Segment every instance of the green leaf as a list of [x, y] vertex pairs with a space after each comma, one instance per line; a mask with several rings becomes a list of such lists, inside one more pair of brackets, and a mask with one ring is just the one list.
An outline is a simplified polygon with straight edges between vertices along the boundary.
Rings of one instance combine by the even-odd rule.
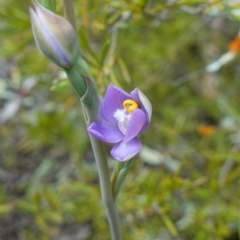
[[0, 217], [8, 215], [13, 209], [14, 208], [14, 204], [8, 203], [0, 205]]
[[59, 81], [51, 86], [50, 90], [53, 91], [60, 91], [62, 90], [70, 87], [70, 82], [66, 80], [63, 80]]
[[103, 67], [104, 63], [105, 60], [109, 52], [109, 50], [111, 46], [111, 42], [108, 40], [107, 40], [104, 45], [100, 56], [100, 69]]
[[122, 58], [118, 58], [117, 60], [121, 71], [123, 75], [124, 78], [129, 85], [131, 82], [131, 77], [129, 73], [126, 65]]
[[21, 211], [25, 213], [28, 213], [33, 214], [37, 212], [38, 210], [37, 206], [33, 204], [23, 200], [18, 200], [16, 203], [16, 207]]
[[83, 31], [81, 30], [79, 31], [80, 39], [80, 45], [84, 47], [96, 62], [97, 63], [99, 62], [98, 58], [96, 54], [92, 49]]

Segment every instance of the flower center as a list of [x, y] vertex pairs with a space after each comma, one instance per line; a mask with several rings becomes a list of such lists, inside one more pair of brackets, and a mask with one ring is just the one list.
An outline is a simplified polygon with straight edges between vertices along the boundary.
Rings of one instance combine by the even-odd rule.
[[130, 119], [131, 119], [132, 113], [136, 108], [140, 108], [139, 104], [136, 102], [130, 99], [128, 99], [123, 102], [123, 109], [117, 109], [114, 114], [113, 116], [114, 116], [118, 123], [118, 127], [121, 132], [125, 135], [127, 131]]
[[123, 104], [124, 109], [128, 112], [131, 113], [137, 108], [140, 108], [139, 104], [133, 100], [129, 99], [128, 99], [124, 101]]

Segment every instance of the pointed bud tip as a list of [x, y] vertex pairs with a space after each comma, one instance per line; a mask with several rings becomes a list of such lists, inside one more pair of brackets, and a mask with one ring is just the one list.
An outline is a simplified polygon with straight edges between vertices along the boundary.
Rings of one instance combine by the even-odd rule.
[[35, 0], [33, 2], [35, 9], [29, 8], [31, 19], [34, 38], [38, 47], [43, 53], [46, 56], [51, 60], [57, 65], [63, 68], [70, 68], [74, 63], [77, 59], [79, 53], [78, 48], [78, 42], [75, 30], [67, 20], [60, 16], [48, 10], [42, 6]]

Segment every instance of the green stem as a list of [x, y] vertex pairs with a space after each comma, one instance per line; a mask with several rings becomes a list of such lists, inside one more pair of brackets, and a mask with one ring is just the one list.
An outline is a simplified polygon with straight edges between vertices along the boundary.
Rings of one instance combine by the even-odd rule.
[[107, 162], [105, 154], [104, 149], [103, 143], [99, 141], [91, 136], [90, 135], [90, 139], [97, 165], [99, 176], [102, 199], [103, 203], [104, 203], [107, 214], [108, 221], [110, 226], [111, 235], [111, 239], [114, 240], [122, 240], [119, 218], [117, 210], [115, 201], [113, 199], [111, 188], [110, 180], [110, 176]]
[[117, 164], [115, 167], [114, 171], [111, 178], [112, 188], [112, 192], [114, 200], [118, 199], [117, 198], [117, 196], [126, 177], [134, 161], [134, 158], [132, 158], [132, 159], [128, 161], [123, 163], [119, 162]]
[[[122, 240], [119, 218], [115, 202], [113, 198], [110, 179], [109, 169], [104, 149], [103, 143], [89, 135], [96, 163], [98, 170], [100, 185], [102, 200], [104, 204], [107, 214], [107, 216], [110, 227], [111, 236], [112, 240]], [[95, 86], [91, 85], [91, 75], [84, 61], [78, 61], [72, 68], [66, 71], [67, 74], [70, 81], [77, 92], [81, 99], [84, 114], [87, 127], [93, 122], [95, 121], [98, 116], [99, 100], [97, 91]], [[67, 20], [71, 23], [75, 30], [77, 30], [75, 17], [74, 10], [73, 0], [63, 0], [64, 10], [65, 16]], [[90, 85], [86, 86], [87, 80]]]
[[[110, 228], [111, 238], [113, 240], [122, 240], [119, 218], [115, 202], [113, 198], [110, 179], [109, 169], [103, 143], [93, 137], [89, 134], [90, 139], [98, 171], [99, 177], [101, 194], [103, 203], [105, 207]], [[85, 78], [88, 83], [88, 88], [85, 94], [81, 99], [82, 107], [85, 118], [86, 124], [88, 128], [92, 122], [95, 122], [98, 117], [98, 113], [100, 102], [99, 104], [99, 99], [97, 91], [95, 84], [91, 79]]]
[[[114, 190], [116, 185], [116, 181], [117, 182], [120, 170], [119, 167], [119, 163], [117, 162], [112, 173], [111, 178], [112, 196], [113, 195], [114, 197], [114, 191], [116, 190]], [[113, 198], [116, 199], [116, 197]]]
[[[68, 78], [74, 87], [80, 97], [80, 98], [86, 93], [87, 87], [85, 81], [82, 76], [79, 72], [79, 67], [80, 67], [82, 71], [82, 66], [80, 66], [84, 64], [79, 64], [80, 62], [83, 63], [84, 61], [80, 57], [73, 67], [70, 69], [66, 70], [66, 71]], [[75, 17], [73, 0], [63, 0], [64, 13], [65, 17], [71, 24], [76, 32], [77, 33], [76, 21]], [[79, 52], [80, 54], [80, 47], [78, 43]]]
[[65, 17], [72, 25], [76, 32], [77, 32], [76, 21], [75, 17], [74, 8], [73, 0], [63, 0], [64, 13]]
[[87, 88], [86, 83], [82, 76], [79, 72], [79, 68], [78, 63], [77, 61], [74, 66], [72, 68], [68, 69], [65, 70], [69, 80], [79, 96], [82, 97], [86, 92]]

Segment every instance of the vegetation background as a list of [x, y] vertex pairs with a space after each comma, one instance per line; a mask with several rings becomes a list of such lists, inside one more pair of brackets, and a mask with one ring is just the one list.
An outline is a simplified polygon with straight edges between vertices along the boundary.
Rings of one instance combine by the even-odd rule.
[[[229, 51], [229, 44], [238, 34], [240, 16], [237, 11], [240, 7], [240, 1], [194, 0], [75, 0], [75, 6], [82, 54], [90, 65], [101, 94], [103, 96], [110, 81], [130, 92], [137, 86], [151, 99], [153, 107], [153, 117], [151, 127], [142, 137], [144, 146], [125, 182], [118, 199], [118, 203], [124, 239], [131, 240], [141, 239], [146, 240], [207, 240], [240, 240], [240, 179], [240, 112], [239, 108], [240, 76], [239, 56], [215, 73], [205, 72], [205, 66], [219, 58], [222, 54]], [[28, 8], [32, 3], [26, 0], [0, 0], [0, 157], [0, 240], [104, 240], [109, 239], [109, 231], [103, 206], [101, 202], [97, 173], [78, 98], [70, 86], [61, 70], [45, 58], [36, 47], [31, 31]], [[57, 1], [58, 14], [62, 14], [61, 1]], [[116, 161], [109, 157], [109, 164], [112, 169]]]

